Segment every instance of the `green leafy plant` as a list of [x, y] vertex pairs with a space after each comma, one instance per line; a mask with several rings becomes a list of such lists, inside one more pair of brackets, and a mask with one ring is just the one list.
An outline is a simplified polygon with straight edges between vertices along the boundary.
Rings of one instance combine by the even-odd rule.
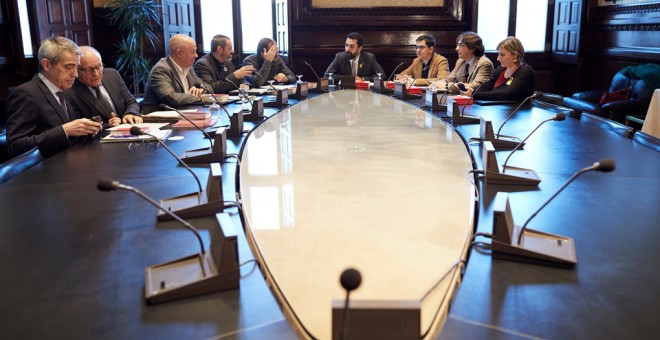
[[122, 40], [117, 46], [119, 54], [116, 58], [117, 69], [126, 77], [132, 80], [129, 82], [135, 96], [139, 96], [149, 74], [150, 66], [150, 59], [144, 55], [145, 46], [155, 50], [160, 41], [153, 28], [162, 26], [160, 13], [161, 5], [152, 0], [110, 0], [105, 7], [110, 9], [108, 16], [109, 23], [124, 33]]

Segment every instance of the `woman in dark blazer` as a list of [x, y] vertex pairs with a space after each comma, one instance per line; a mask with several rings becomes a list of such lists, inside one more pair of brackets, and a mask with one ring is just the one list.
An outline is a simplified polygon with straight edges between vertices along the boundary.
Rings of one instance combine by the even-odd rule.
[[[509, 37], [498, 44], [497, 48], [498, 54], [497, 60], [502, 64], [495, 69], [489, 80], [484, 83], [477, 91], [474, 95], [474, 99], [491, 100], [506, 100], [521, 101], [530, 96], [534, 93], [534, 72], [531, 66], [527, 65], [524, 61], [524, 48], [520, 40], [514, 37]], [[473, 94], [473, 89], [470, 88], [462, 93], [469, 96]]]

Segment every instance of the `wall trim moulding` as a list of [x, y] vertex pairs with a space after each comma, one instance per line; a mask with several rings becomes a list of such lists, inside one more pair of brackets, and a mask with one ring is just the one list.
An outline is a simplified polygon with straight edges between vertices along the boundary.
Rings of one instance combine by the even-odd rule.
[[314, 7], [311, 0], [304, 0], [303, 6], [305, 14], [309, 16], [326, 16], [330, 17], [343, 16], [391, 16], [391, 17], [416, 15], [426, 17], [451, 16], [457, 20], [462, 20], [463, 12], [463, 0], [445, 0], [442, 6], [418, 7], [373, 7], [351, 8], [324, 8]]

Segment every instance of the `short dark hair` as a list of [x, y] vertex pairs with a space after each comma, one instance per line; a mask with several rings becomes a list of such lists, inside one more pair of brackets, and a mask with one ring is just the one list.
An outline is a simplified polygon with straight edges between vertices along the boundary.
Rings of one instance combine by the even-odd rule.
[[215, 52], [216, 51], [218, 46], [222, 47], [224, 49], [226, 45], [226, 42], [230, 40], [230, 38], [224, 35], [218, 34], [213, 37], [211, 43], [211, 52]]
[[458, 45], [458, 43], [462, 43], [466, 45], [469, 49], [474, 50], [474, 55], [480, 57], [484, 55], [485, 49], [483, 42], [479, 35], [474, 32], [469, 31], [463, 33], [459, 35], [456, 41]]
[[363, 45], [364, 43], [363, 38], [360, 33], [354, 32], [350, 33], [349, 33], [346, 38], [348, 39], [357, 40], [358, 47], [364, 46]]
[[435, 40], [433, 36], [429, 35], [420, 35], [416, 40], [416, 42], [424, 41], [429, 48], [435, 46]]
[[271, 46], [277, 43], [272, 39], [270, 38], [265, 37], [267, 38], [262, 38], [258, 43], [256, 53], [257, 59], [260, 66], [263, 62], [262, 52], [264, 49], [268, 50], [270, 45]]

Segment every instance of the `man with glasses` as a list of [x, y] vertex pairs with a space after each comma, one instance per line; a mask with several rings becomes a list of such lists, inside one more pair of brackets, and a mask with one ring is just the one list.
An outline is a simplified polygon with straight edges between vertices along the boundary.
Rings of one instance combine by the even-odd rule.
[[116, 126], [122, 123], [127, 124], [136, 124], [141, 123], [142, 119], [139, 115], [140, 109], [134, 97], [128, 90], [119, 73], [114, 69], [104, 67], [100, 53], [91, 46], [80, 46], [82, 53], [78, 70], [78, 77], [71, 89], [65, 91], [79, 116], [89, 118], [99, 116], [110, 127]]
[[492, 62], [484, 55], [485, 49], [481, 38], [475, 32], [466, 32], [458, 36], [456, 50], [459, 58], [454, 68], [446, 78], [435, 82], [436, 87], [442, 89], [446, 89], [452, 92], [459, 92], [459, 88], [458, 83], [462, 84], [467, 88], [474, 89], [489, 79], [494, 69]]
[[417, 56], [408, 68], [401, 72], [403, 79], [401, 80], [419, 86], [426, 86], [437, 80], [446, 78], [449, 72], [447, 59], [434, 51], [435, 45], [435, 39], [429, 35], [421, 35], [416, 40], [416, 52]]
[[15, 157], [37, 146], [43, 157], [49, 157], [66, 148], [77, 141], [77, 137], [96, 135], [102, 128], [101, 124], [87, 119], [79, 119], [62, 90], [70, 88], [78, 74], [78, 66], [80, 62], [81, 49], [72, 41], [63, 37], [52, 37], [42, 41], [37, 57], [39, 64], [39, 72], [30, 81], [19, 86], [10, 93], [7, 103], [7, 128], [8, 150], [10, 157]]
[[341, 52], [336, 54], [334, 59], [325, 72], [326, 76], [330, 73], [337, 75], [354, 75], [357, 81], [363, 80], [370, 80], [379, 74], [384, 74], [382, 67], [376, 60], [375, 55], [371, 53], [363, 51], [363, 37], [358, 33], [354, 32], [347, 35], [345, 45], [345, 52]]

